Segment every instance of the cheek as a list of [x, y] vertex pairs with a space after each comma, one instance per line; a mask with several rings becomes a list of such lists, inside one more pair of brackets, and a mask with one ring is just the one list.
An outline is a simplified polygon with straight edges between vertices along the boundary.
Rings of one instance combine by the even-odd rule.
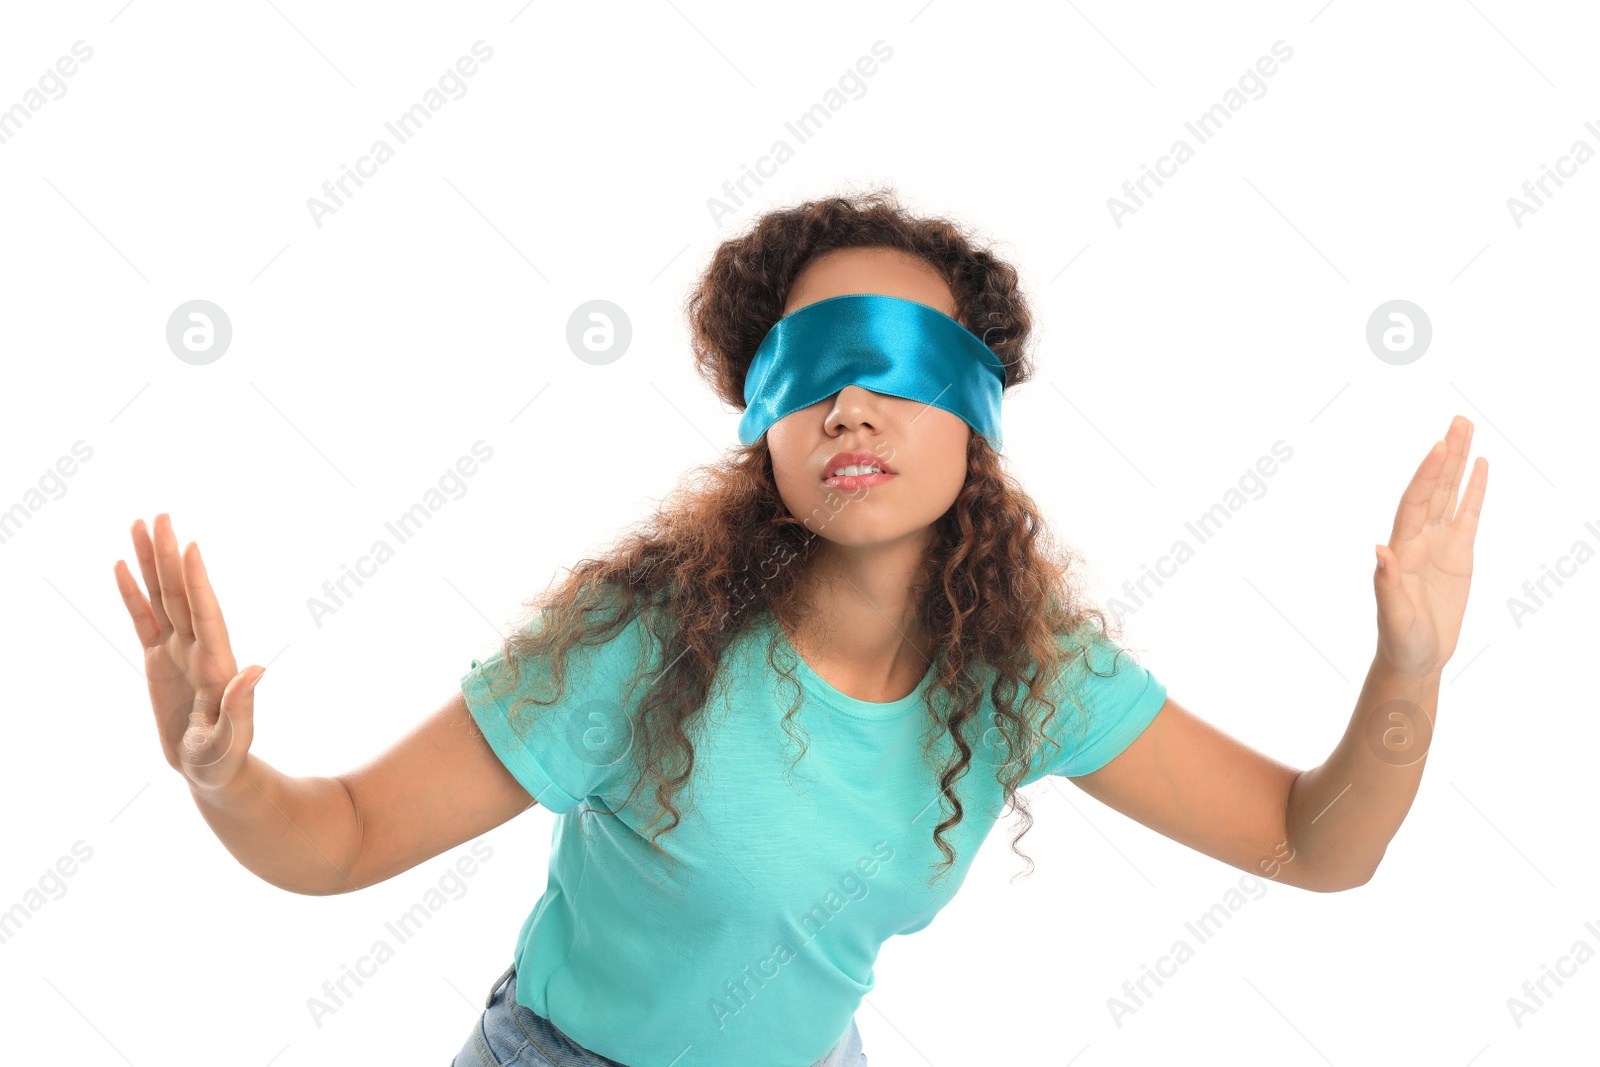
[[930, 434], [926, 444], [927, 452], [938, 458], [937, 467], [941, 472], [945, 472], [959, 484], [965, 480], [968, 448], [972, 432], [970, 427], [960, 418], [949, 413], [940, 411], [941, 418], [934, 428], [936, 432]]
[[815, 405], [811, 408], [795, 411], [777, 420], [768, 428], [765, 438], [769, 450], [773, 455], [775, 470], [780, 462], [804, 455], [812, 443], [810, 439], [815, 425], [820, 419], [817, 413], [821, 405]]
[[941, 466], [941, 475], [947, 493], [953, 498], [966, 483], [968, 476], [965, 447], [952, 448], [946, 455]]
[[793, 457], [796, 453], [792, 435], [784, 424], [788, 419], [775, 422], [768, 430], [765, 438], [775, 476], [781, 479], [793, 464]]
[[805, 450], [795, 448], [792, 443], [780, 440], [768, 440], [774, 479], [781, 496], [791, 500], [797, 493], [804, 492], [808, 480], [811, 476]]
[[[967, 481], [968, 475], [967, 448], [969, 430], [959, 435], [951, 437], [942, 442], [938, 450], [939, 458], [938, 466], [940, 483], [945, 494], [953, 500]], [[967, 430], [965, 423], [961, 423], [963, 430]]]

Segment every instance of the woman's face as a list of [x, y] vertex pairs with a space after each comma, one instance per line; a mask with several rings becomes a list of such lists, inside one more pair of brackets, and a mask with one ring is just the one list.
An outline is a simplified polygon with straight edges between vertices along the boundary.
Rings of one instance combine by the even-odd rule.
[[[967, 477], [966, 456], [971, 429], [961, 417], [923, 402], [885, 395], [851, 384], [833, 396], [783, 417], [771, 426], [766, 435], [779, 492], [790, 512], [816, 534], [841, 545], [861, 546], [878, 545], [923, 534], [954, 502]], [[906, 253], [877, 247], [830, 250], [809, 263], [796, 279], [785, 306], [784, 315], [826, 298], [859, 293], [887, 295], [921, 302], [953, 317], [956, 313], [951, 289], [929, 265]], [[880, 484], [852, 490], [823, 484], [836, 453], [858, 450], [868, 452], [889, 465], [894, 475]]]

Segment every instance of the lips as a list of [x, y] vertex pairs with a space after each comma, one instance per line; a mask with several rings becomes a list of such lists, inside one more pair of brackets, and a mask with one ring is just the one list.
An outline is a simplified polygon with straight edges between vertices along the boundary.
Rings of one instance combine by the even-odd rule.
[[857, 450], [837, 453], [825, 465], [821, 475], [822, 480], [826, 481], [841, 467], [854, 465], [875, 466], [887, 474], [897, 474], [896, 470], [875, 453], [868, 451]]

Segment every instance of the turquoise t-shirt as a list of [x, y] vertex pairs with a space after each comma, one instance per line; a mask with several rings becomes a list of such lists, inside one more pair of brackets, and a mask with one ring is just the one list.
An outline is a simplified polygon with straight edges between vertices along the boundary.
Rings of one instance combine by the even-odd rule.
[[[616, 811], [629, 790], [628, 717], [650, 682], [642, 682], [624, 709], [624, 685], [648, 649], [652, 670], [660, 656], [636, 617], [603, 646], [573, 646], [565, 698], [555, 707], [525, 705], [537, 723], [526, 740], [513, 737], [506, 715], [514, 696], [488, 700], [487, 681], [504, 664], [499, 650], [460, 679], [467, 706], [498, 757], [541, 806], [555, 814], [547, 886], [522, 927], [515, 947], [517, 1001], [544, 1016], [579, 1044], [631, 1067], [810, 1067], [838, 1042], [874, 981], [875, 958], [888, 937], [924, 929], [960, 886], [980, 845], [999, 817], [1002, 792], [994, 778], [995, 753], [980, 743], [960, 788], [964, 820], [944, 837], [957, 852], [956, 864], [932, 891], [926, 885], [932, 867], [943, 859], [931, 836], [944, 817], [938, 787], [922, 762], [923, 700], [933, 670], [901, 701], [861, 701], [838, 691], [800, 659], [768, 612], [761, 612], [728, 649], [706, 705], [707, 729], [697, 743], [693, 784], [675, 797], [682, 821], [658, 841], [680, 864], [671, 871], [646, 845], [653, 786], [642, 786], [633, 806]], [[1074, 704], [1060, 698], [1052, 730], [1063, 751], [1045, 748], [1024, 782], [1094, 772], [1122, 751], [1153, 719], [1165, 701], [1165, 687], [1124, 652], [1111, 679], [1072, 667], [1084, 682], [1089, 726], [1080, 745], [1064, 733]], [[779, 666], [792, 669], [803, 699], [790, 725], [808, 749], [791, 770], [798, 749], [780, 724], [797, 691], [765, 662], [768, 639], [775, 639]], [[1117, 647], [1095, 634], [1095, 669], [1110, 674]], [[548, 700], [536, 669], [525, 664], [520, 685]], [[992, 706], [985, 696], [981, 722], [992, 722]], [[947, 733], [936, 756], [953, 751]]]

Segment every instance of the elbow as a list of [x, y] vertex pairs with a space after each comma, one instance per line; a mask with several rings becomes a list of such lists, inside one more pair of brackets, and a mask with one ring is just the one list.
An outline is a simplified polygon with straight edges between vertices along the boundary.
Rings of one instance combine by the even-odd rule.
[[342, 886], [333, 886], [310, 888], [280, 886], [297, 895], [311, 897], [325, 897], [342, 895], [354, 891], [354, 888], [348, 885]]
[[1376, 872], [1376, 865], [1358, 879], [1351, 882], [1343, 888], [1348, 889], [1354, 889], [1366, 885], [1374, 876]]
[[[1373, 878], [1387, 850], [1368, 863], [1341, 862], [1335, 865], [1324, 865], [1310, 862], [1300, 868], [1300, 879], [1296, 884], [1309, 891], [1320, 893], [1338, 893], [1358, 888], [1367, 884]], [[1308, 856], [1301, 852], [1295, 854], [1302, 860], [1310, 860]]]
[[1362, 874], [1356, 875], [1347, 875], [1341, 878], [1325, 880], [1306, 887], [1315, 892], [1324, 893], [1338, 893], [1358, 888], [1367, 884], [1376, 872], [1375, 867]]
[[1313, 887], [1313, 891], [1325, 894], [1341, 893], [1354, 889], [1366, 884], [1366, 879], [1358, 881], [1347, 881], [1343, 883]]

